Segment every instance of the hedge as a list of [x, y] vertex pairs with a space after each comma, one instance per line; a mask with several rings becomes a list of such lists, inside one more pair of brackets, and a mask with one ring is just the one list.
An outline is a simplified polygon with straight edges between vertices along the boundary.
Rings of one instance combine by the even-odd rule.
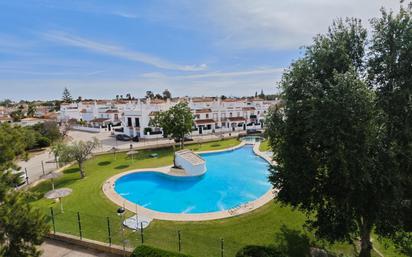
[[238, 252], [237, 251], [236, 257], [285, 257], [280, 252], [273, 248], [272, 247], [249, 245], [250, 246], [246, 246], [243, 248]]
[[135, 249], [130, 257], [191, 257], [191, 256], [173, 252], [171, 252], [155, 248], [147, 246], [140, 246]]

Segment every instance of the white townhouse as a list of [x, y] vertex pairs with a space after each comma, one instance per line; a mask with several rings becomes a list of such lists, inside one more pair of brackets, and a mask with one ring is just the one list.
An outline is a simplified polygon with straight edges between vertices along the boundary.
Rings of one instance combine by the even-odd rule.
[[150, 121], [158, 112], [167, 110], [174, 105], [178, 103], [178, 101], [169, 99], [165, 100], [155, 99], [146, 99], [142, 100], [138, 99], [136, 104], [128, 106], [125, 110], [124, 108], [122, 124], [123, 128], [122, 133], [126, 134], [132, 137], [138, 136], [144, 138], [159, 138], [163, 137], [162, 129], [149, 126]]
[[269, 107], [269, 106], [277, 103], [277, 101], [265, 101], [261, 99], [239, 98], [229, 98], [221, 100], [220, 98], [191, 98], [189, 104], [195, 116], [195, 127], [192, 134], [204, 134], [220, 132], [225, 132], [247, 130], [255, 130], [263, 128], [264, 118]]
[[154, 117], [159, 111], [164, 111], [181, 101], [187, 101], [194, 116], [194, 123], [192, 135], [196, 135], [236, 131], [257, 130], [262, 129], [265, 116], [270, 106], [278, 103], [278, 101], [265, 101], [261, 99], [251, 98], [230, 98], [222, 100], [215, 97], [198, 97], [196, 98], [184, 98], [168, 100], [150, 99], [140, 101], [129, 109], [125, 109], [122, 124], [124, 129], [119, 132], [132, 136], [138, 136], [144, 138], [159, 138], [163, 136], [161, 128], [156, 128], [149, 126], [150, 119]]
[[268, 101], [256, 98], [231, 98], [223, 99], [216, 97], [194, 97], [192, 98], [176, 98], [164, 100], [160, 99], [115, 100], [111, 101], [107, 100], [83, 101], [78, 103], [62, 104], [59, 116], [60, 121], [65, 121], [74, 120], [86, 122], [93, 127], [104, 127], [109, 126], [109, 131], [113, 125], [119, 125], [122, 127], [115, 130], [116, 134], [124, 134], [134, 137], [136, 136], [144, 138], [159, 138], [163, 137], [162, 129], [149, 126], [150, 121], [158, 112], [167, 110], [179, 102], [183, 101], [187, 102], [194, 116], [194, 123], [192, 135], [196, 135], [236, 131], [257, 130], [263, 128], [263, 124], [265, 116], [270, 106], [279, 103], [279, 101]]
[[115, 125], [121, 123], [123, 110], [127, 104], [133, 104], [126, 102], [122, 101], [98, 100], [93, 101], [83, 101], [76, 103], [62, 104], [60, 109], [59, 116], [59, 121], [65, 122], [70, 120], [83, 121], [95, 126], [102, 126], [110, 124]]

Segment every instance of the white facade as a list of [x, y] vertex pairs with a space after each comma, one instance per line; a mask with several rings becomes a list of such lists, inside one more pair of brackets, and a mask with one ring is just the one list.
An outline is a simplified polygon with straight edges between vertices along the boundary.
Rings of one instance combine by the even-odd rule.
[[102, 100], [82, 102], [62, 105], [59, 117], [61, 121], [67, 121], [73, 119], [80, 121], [85, 121], [94, 126], [121, 123], [122, 131], [115, 132], [129, 135], [133, 137], [137, 136], [150, 139], [164, 137], [160, 128], [154, 128], [149, 126], [150, 121], [158, 112], [167, 110], [176, 104], [181, 101], [186, 101], [191, 109], [194, 116], [194, 124], [192, 135], [228, 132], [263, 128], [263, 124], [264, 118], [270, 106], [278, 103], [278, 101], [268, 101], [259, 99], [241, 98], [230, 98], [222, 100], [220, 98], [206, 97], [200, 98], [186, 98], [162, 100], [156, 99], [108, 101]]

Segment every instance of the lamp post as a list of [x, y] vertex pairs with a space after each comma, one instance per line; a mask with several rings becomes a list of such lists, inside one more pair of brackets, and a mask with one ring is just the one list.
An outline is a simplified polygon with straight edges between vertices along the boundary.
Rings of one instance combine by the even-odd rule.
[[119, 149], [116, 147], [112, 147], [109, 151], [109, 152], [113, 152], [114, 156], [114, 160], [116, 161], [116, 153]]
[[123, 225], [124, 221], [125, 208], [123, 207], [119, 207], [117, 210], [117, 215], [120, 216], [121, 216], [121, 232], [122, 240], [123, 252], [123, 256], [125, 256], [125, 242], [124, 233], [124, 229]]

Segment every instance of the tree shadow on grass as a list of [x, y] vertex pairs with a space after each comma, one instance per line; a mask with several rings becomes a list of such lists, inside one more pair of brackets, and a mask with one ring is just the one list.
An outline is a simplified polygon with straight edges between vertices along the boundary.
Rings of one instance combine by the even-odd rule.
[[124, 165], [119, 165], [114, 168], [117, 169], [119, 169], [117, 170], [128, 168], [129, 166], [130, 165], [122, 164]]
[[80, 171], [78, 167], [73, 167], [75, 168], [69, 168], [64, 170], [63, 173], [64, 174], [71, 174], [80, 172]]
[[300, 231], [288, 228], [283, 224], [280, 230], [275, 236], [276, 243], [275, 247], [287, 257], [310, 257], [310, 241], [308, 237]]
[[211, 144], [211, 147], [217, 147], [221, 146], [221, 144], [215, 143], [216, 144]]
[[102, 161], [97, 164], [100, 166], [106, 166], [111, 164], [111, 162], [109, 161]]

